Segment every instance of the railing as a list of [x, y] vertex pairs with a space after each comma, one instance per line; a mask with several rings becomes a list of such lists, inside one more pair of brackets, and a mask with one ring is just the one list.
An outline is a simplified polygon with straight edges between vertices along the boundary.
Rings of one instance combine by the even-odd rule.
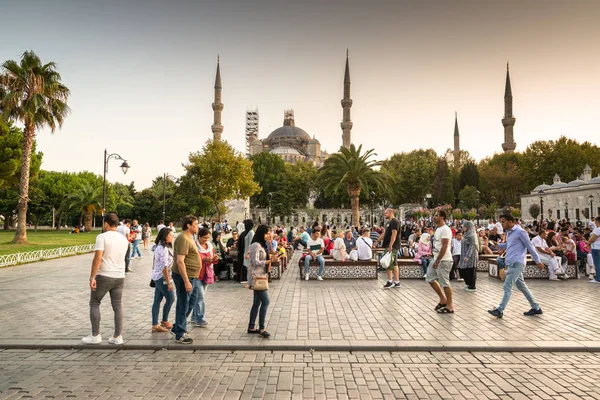
[[12, 266], [20, 264], [28, 263], [45, 260], [87, 253], [94, 251], [95, 247], [95, 244], [86, 244], [84, 245], [56, 248], [44, 250], [40, 250], [29, 252], [23, 252], [5, 255], [0, 255], [0, 267]]

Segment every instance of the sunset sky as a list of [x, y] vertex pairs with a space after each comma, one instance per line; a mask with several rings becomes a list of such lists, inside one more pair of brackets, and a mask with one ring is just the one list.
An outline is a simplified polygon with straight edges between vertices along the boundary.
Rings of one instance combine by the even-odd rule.
[[598, 112], [600, 105], [600, 1], [509, 0], [497, 1], [401, 1], [307, 0], [292, 2], [269, 0], [172, 1], [0, 0], [0, 61], [19, 58], [25, 50], [34, 50], [44, 62], [55, 61], [71, 94], [69, 101], [72, 112], [61, 129], [52, 135], [47, 131], [39, 132], [37, 149], [44, 153], [42, 168], [49, 170], [90, 171], [101, 174], [104, 147], [125, 157], [132, 167], [125, 177], [114, 160], [110, 165], [109, 181], [135, 182], [137, 190], [150, 186], [152, 179], [166, 172], [179, 177], [190, 151], [199, 151], [211, 134], [216, 58], [220, 54], [223, 89], [223, 138], [243, 152], [245, 110], [258, 107], [261, 139], [283, 124], [283, 110], [294, 108], [296, 125], [318, 138], [326, 151], [335, 152], [341, 144], [343, 77], [346, 49], [350, 52], [353, 142], [376, 150], [380, 160], [398, 152], [431, 147], [441, 154], [453, 144], [454, 114], [457, 110], [462, 146], [477, 160], [501, 151], [506, 62], [510, 62], [517, 151], [523, 151], [533, 140], [558, 139], [561, 135], [599, 143]]

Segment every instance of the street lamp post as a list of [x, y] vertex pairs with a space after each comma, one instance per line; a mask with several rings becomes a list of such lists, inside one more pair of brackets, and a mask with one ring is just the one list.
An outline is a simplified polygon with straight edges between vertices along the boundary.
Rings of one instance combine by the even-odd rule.
[[569, 203], [567, 202], [565, 202], [565, 217], [568, 223], [569, 219], [568, 212], [569, 207]]
[[543, 204], [544, 204], [543, 200], [544, 192], [542, 188], [538, 193], [539, 194], [540, 202], [540, 224], [543, 222], [544, 218]]
[[267, 222], [267, 226], [270, 226], [271, 214], [271, 205], [272, 197], [273, 193], [271, 192], [267, 194], [268, 200], [268, 205]]
[[164, 222], [166, 218], [166, 180], [169, 179], [176, 180], [177, 178], [167, 173], [163, 173], [163, 203], [162, 218]]
[[589, 214], [590, 220], [593, 220], [593, 201], [594, 197], [593, 195], [589, 195], [588, 198], [590, 202], [590, 210]]
[[371, 227], [375, 226], [374, 225], [374, 204], [375, 192], [371, 191], [370, 193], [371, 199], [371, 219], [370, 224], [371, 222]]
[[107, 151], [105, 148], [104, 155], [104, 161], [103, 168], [104, 166], [103, 184], [103, 188], [102, 211], [102, 229], [104, 229], [104, 223], [106, 211], [106, 190], [107, 192], [106, 183], [106, 177], [108, 170], [108, 162], [112, 159], [117, 159], [123, 161], [120, 167], [125, 175], [130, 167], [125, 159], [123, 159], [119, 154], [113, 153], [107, 156]]
[[480, 196], [481, 194], [479, 190], [477, 190], [476, 205], [477, 226], [479, 226], [480, 222], [479, 207]]

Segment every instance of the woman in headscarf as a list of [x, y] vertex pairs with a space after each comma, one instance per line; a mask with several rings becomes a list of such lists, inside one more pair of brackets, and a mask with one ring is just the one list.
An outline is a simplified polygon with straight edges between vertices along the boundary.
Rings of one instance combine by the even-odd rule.
[[253, 231], [254, 224], [251, 219], [245, 219], [244, 222], [244, 232], [240, 236], [238, 240], [238, 263], [240, 267], [240, 283], [247, 283], [246, 287], [251, 286], [251, 274], [248, 274], [248, 269], [250, 265], [249, 258], [246, 258], [246, 254], [247, 255], [254, 236], [254, 229]]
[[472, 221], [466, 221], [463, 223], [464, 235], [461, 246], [461, 256], [459, 266], [459, 272], [465, 281], [466, 286], [464, 290], [472, 292], [476, 291], [476, 284], [478, 256], [478, 240], [476, 231]]
[[212, 234], [214, 253], [219, 259], [218, 263], [214, 265], [215, 282], [220, 280], [220, 275], [222, 271], [227, 271], [226, 252], [224, 247], [221, 241], [221, 232], [214, 230]]
[[415, 256], [414, 261], [418, 262], [422, 265], [423, 269], [424, 277], [426, 276], [427, 272], [427, 268], [432, 259], [432, 248], [430, 240], [430, 233], [423, 233], [420, 237], [419, 242], [417, 246], [417, 252]]

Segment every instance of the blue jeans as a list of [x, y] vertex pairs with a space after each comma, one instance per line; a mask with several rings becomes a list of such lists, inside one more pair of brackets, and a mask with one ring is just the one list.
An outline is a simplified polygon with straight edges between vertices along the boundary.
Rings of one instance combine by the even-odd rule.
[[[268, 295], [268, 291], [254, 291], [254, 298], [253, 303], [250, 314], [250, 318], [249, 322], [248, 329], [252, 330], [255, 328], [255, 324], [257, 315], [259, 316], [259, 330], [265, 330], [265, 320], [268, 307], [270, 303], [270, 300]], [[260, 307], [260, 313], [258, 312]]]
[[[176, 306], [176, 318], [172, 330], [176, 337], [176, 339], [180, 339], [184, 335], [187, 330], [187, 318], [196, 302], [196, 298], [197, 294], [194, 294], [193, 289], [190, 293], [185, 290], [185, 284], [183, 279], [178, 273], [173, 273], [172, 276], [175, 284], [177, 297]], [[194, 286], [196, 278], [190, 279], [190, 283]]]
[[139, 257], [141, 257], [141, 253], [139, 249], [139, 246], [140, 240], [134, 240], [132, 243], [132, 248], [130, 257], [133, 258], [136, 256], [136, 252]]
[[[318, 276], [322, 276], [324, 268], [325, 262], [324, 258], [320, 255], [316, 255], [316, 259], [319, 264], [319, 271]], [[305, 274], [309, 273], [309, 269], [310, 263], [313, 259], [312, 256], [308, 255], [305, 258]]]
[[592, 249], [591, 251], [593, 263], [594, 263], [595, 271], [595, 280], [600, 281], [600, 249]]
[[252, 283], [253, 279], [252, 275], [250, 271], [250, 267], [248, 266], [244, 266], [245, 269], [246, 267], [247, 275], [247, 279], [248, 285], [251, 289], [252, 286]]
[[500, 304], [497, 308], [499, 311], [503, 312], [507, 305], [512, 294], [512, 290], [515, 285], [524, 295], [533, 309], [538, 309], [540, 308], [526, 284], [523, 277], [523, 271], [525, 267], [522, 263], [515, 262], [507, 265], [507, 270], [504, 285], [504, 295]]
[[191, 320], [198, 323], [204, 320], [205, 312], [205, 296], [207, 284], [203, 282], [196, 278], [193, 288], [193, 292], [195, 292], [197, 297], [197, 301], [193, 307], [192, 316]]
[[427, 272], [428, 265], [430, 264], [432, 260], [428, 258], [424, 257], [421, 257], [421, 260], [423, 269], [423, 273], [426, 274]]
[[162, 321], [168, 321], [168, 317], [173, 303], [175, 298], [175, 291], [169, 291], [166, 284], [164, 278], [159, 278], [161, 279], [155, 281], [155, 289], [154, 300], [152, 308], [152, 325], [154, 326], [159, 324], [158, 317], [160, 309], [160, 304], [163, 298], [165, 299], [165, 304], [163, 308], [163, 312]]

